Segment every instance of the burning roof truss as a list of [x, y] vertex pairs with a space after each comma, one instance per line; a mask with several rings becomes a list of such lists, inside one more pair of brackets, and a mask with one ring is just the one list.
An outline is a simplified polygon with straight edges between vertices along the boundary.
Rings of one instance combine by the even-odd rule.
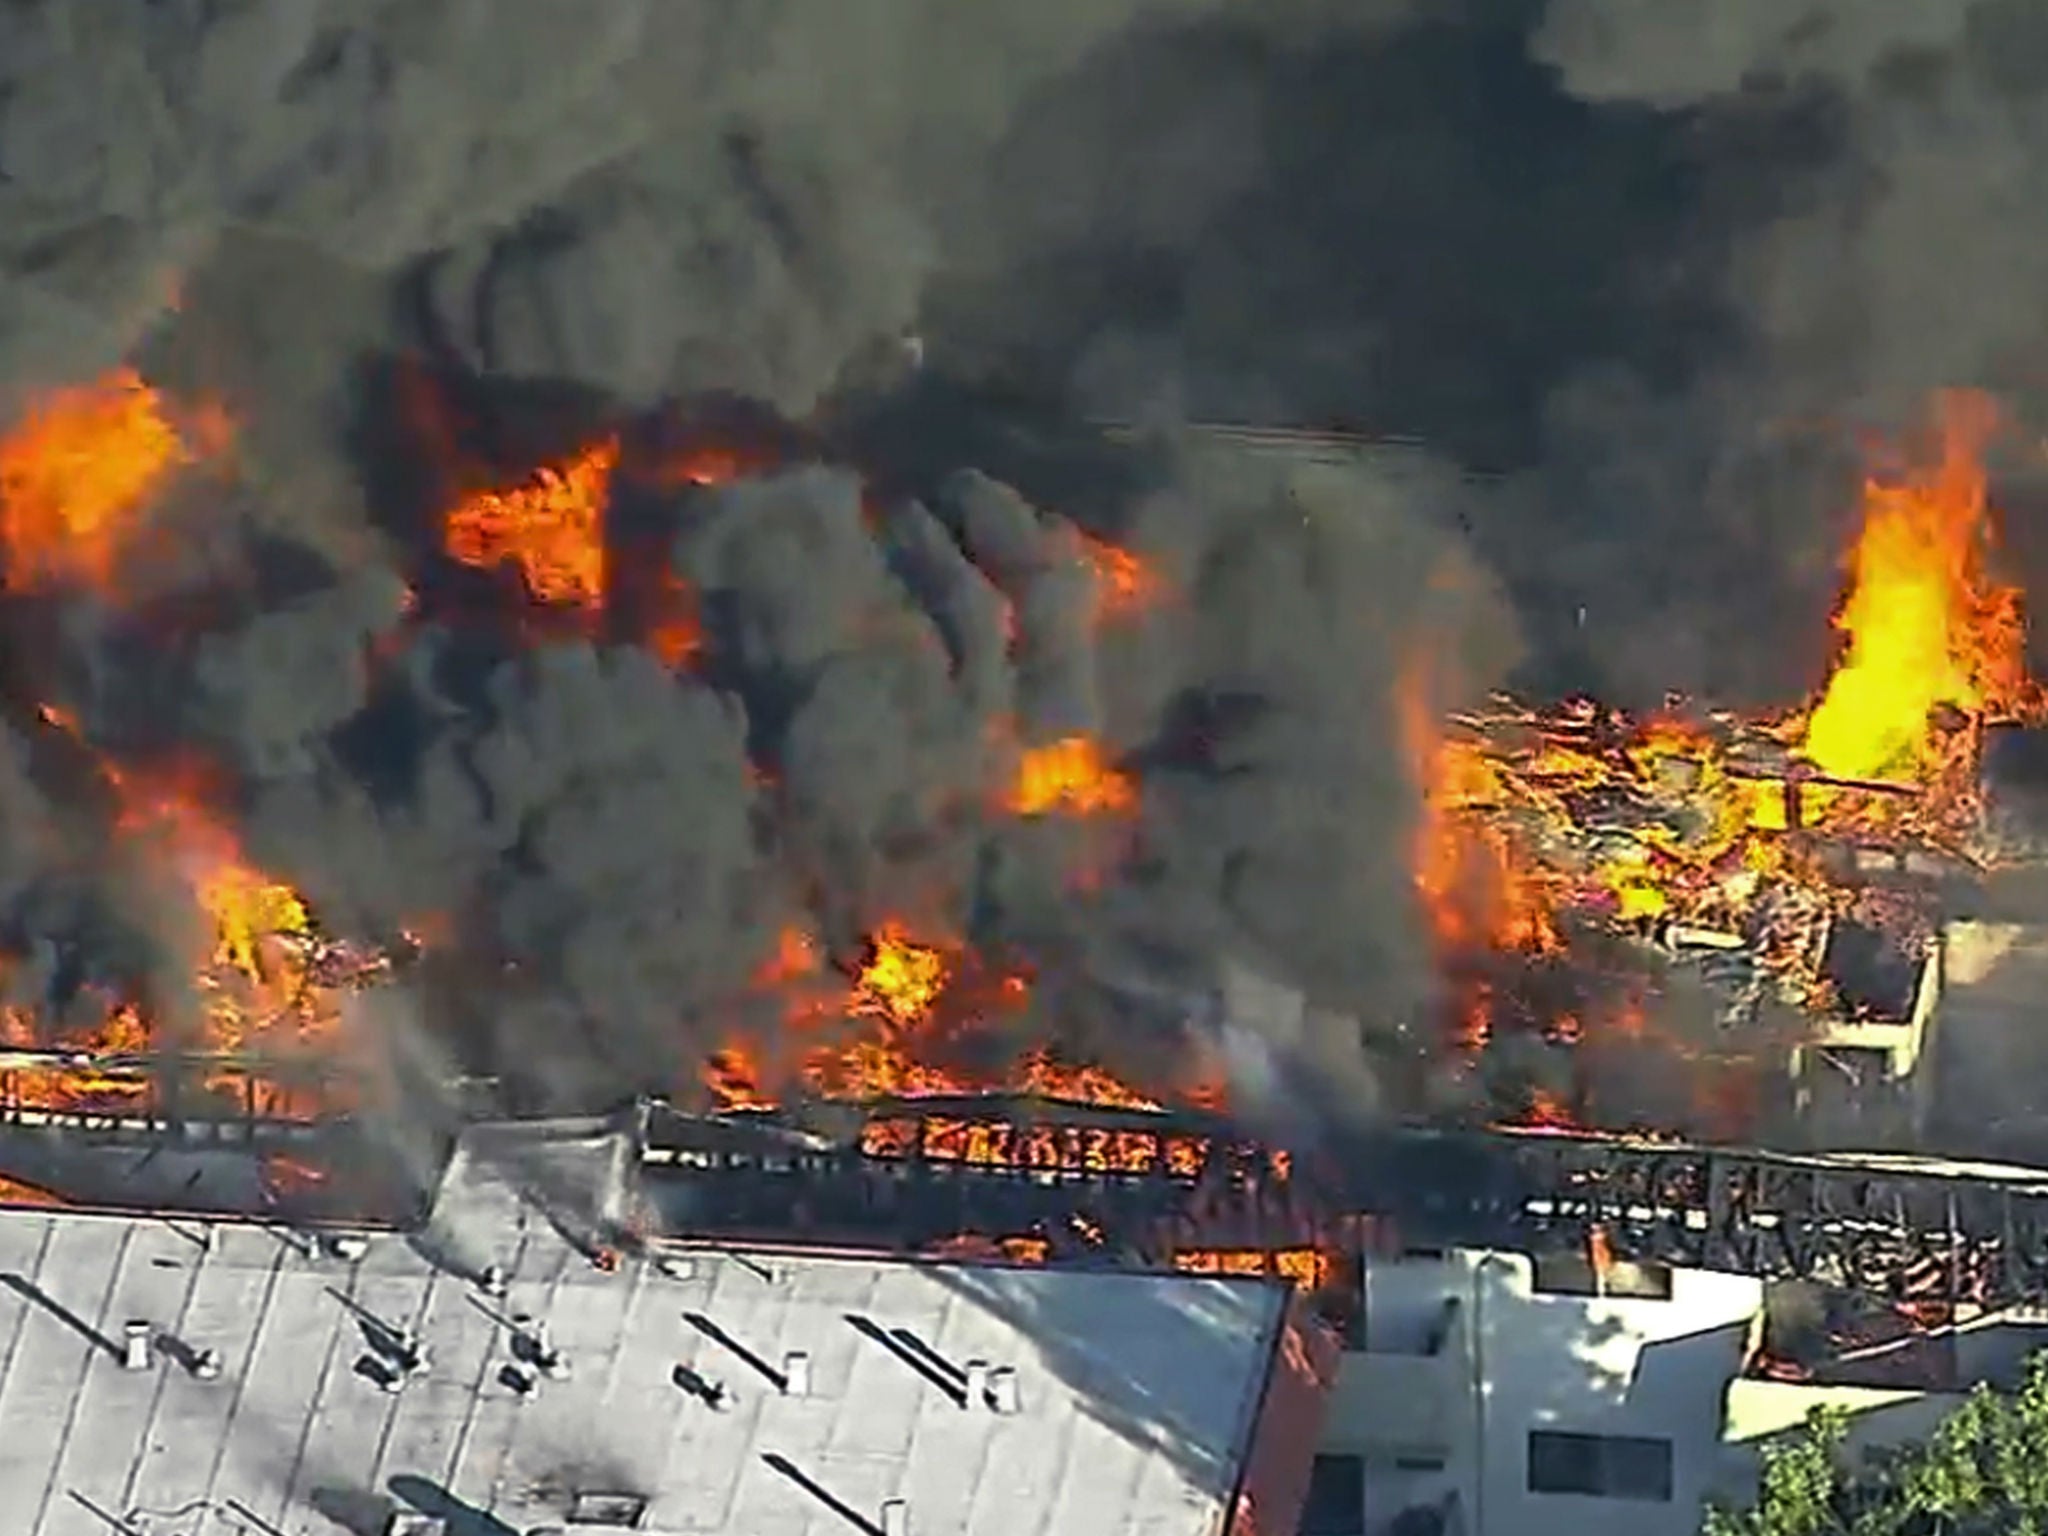
[[1117, 1262], [1141, 1267], [1298, 1269], [1314, 1285], [1343, 1277], [1358, 1254], [1390, 1243], [1605, 1252], [1618, 1259], [1816, 1281], [1906, 1301], [1992, 1305], [2048, 1298], [2048, 1174], [1878, 1157], [1792, 1155], [1573, 1135], [1384, 1129], [1306, 1163], [1250, 1145], [1210, 1118], [1100, 1113], [1026, 1100], [894, 1107], [875, 1123], [900, 1125], [912, 1111], [936, 1146], [946, 1147], [958, 1122], [1009, 1119], [1013, 1146], [1044, 1132], [1191, 1138], [1208, 1149], [1197, 1167], [1027, 1166], [942, 1155], [882, 1154], [754, 1123], [657, 1115], [647, 1152], [657, 1178], [683, 1192], [694, 1235], [712, 1241], [786, 1240], [792, 1235], [906, 1252], [939, 1251], [965, 1233], [1012, 1257], [1054, 1262]]

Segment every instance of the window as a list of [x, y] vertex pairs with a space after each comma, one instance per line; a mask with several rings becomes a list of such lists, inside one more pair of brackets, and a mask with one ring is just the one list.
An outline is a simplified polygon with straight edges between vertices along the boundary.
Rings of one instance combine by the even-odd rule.
[[1534, 1256], [1533, 1289], [1540, 1294], [1668, 1301], [1672, 1296], [1672, 1272], [1669, 1265], [1612, 1259], [1597, 1267], [1587, 1253], [1575, 1250], [1558, 1250]]
[[1665, 1439], [1608, 1436], [1532, 1430], [1528, 1443], [1528, 1490], [1533, 1493], [1586, 1495], [1663, 1502], [1673, 1499], [1672, 1443]]
[[1364, 1457], [1353, 1454], [1318, 1455], [1313, 1463], [1307, 1496], [1297, 1536], [1363, 1536], [1365, 1529], [1364, 1490]]

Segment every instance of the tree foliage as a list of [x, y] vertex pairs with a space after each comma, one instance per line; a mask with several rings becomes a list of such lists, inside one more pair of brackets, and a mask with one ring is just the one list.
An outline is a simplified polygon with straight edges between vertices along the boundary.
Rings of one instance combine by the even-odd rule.
[[1980, 1384], [1923, 1444], [1851, 1458], [1843, 1454], [1849, 1416], [1838, 1410], [1817, 1411], [1801, 1432], [1763, 1449], [1758, 1499], [1749, 1510], [1709, 1509], [1704, 1536], [2048, 1536], [2048, 1354], [2032, 1359], [2017, 1392], [2001, 1393]]

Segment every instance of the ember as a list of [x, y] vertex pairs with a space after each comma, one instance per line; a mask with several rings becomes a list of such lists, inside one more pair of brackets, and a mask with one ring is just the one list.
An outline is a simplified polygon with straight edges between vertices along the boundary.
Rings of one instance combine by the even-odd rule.
[[1160, 577], [1137, 554], [1083, 534], [1080, 541], [1084, 557], [1096, 579], [1098, 619], [1113, 621], [1140, 613], [1159, 600], [1163, 585]]
[[1315, 1292], [1331, 1284], [1336, 1266], [1333, 1254], [1312, 1247], [1272, 1250], [1255, 1249], [1241, 1250], [1187, 1249], [1175, 1252], [1172, 1259], [1174, 1268], [1190, 1273], [1247, 1276], [1277, 1275], [1294, 1283], [1301, 1290]]

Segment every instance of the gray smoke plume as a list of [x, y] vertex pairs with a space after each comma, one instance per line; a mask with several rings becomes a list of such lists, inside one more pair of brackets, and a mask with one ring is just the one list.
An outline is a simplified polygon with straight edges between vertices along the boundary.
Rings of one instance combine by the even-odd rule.
[[[1796, 528], [1797, 506], [1827, 505], [1830, 478], [1781, 474], [1832, 425], [1896, 429], [1916, 421], [1931, 390], [1959, 385], [1993, 390], [2025, 434], [2039, 430], [2038, 354], [2048, 319], [2039, 255], [2048, 231], [2035, 189], [2048, 177], [2048, 15], [2024, 0], [1955, 0], [1951, 3], [1631, 7], [1594, 0], [1553, 0], [1531, 46], [1571, 93], [1604, 106], [1631, 102], [1690, 119], [1709, 134], [1798, 102], [1828, 121], [1829, 153], [1782, 182], [1769, 214], [1736, 230], [1717, 281], [1722, 302], [1737, 319], [1737, 345], [1677, 390], [1637, 378], [1569, 391], [1574, 437], [1652, 439], [1640, 456], [1609, 450], [1611, 459], [1655, 458], [1660, 421], [1712, 449], [1694, 452], [1710, 494], [1700, 506], [1707, 529], [1735, 529], [1776, 571], [1827, 570], [1811, 538], [1759, 532], [1760, 516]], [[1627, 490], [1655, 506], [1658, 486], [1638, 481]]]
[[[1223, 6], [1212, 0], [1093, 0], [973, 9], [903, 0], [849, 14], [799, 5], [610, 5], [593, 25], [540, 3], [295, 4], [14, 6], [0, 22], [0, 377], [11, 387], [77, 379], [131, 347], [175, 305], [211, 344], [189, 366], [308, 411], [272, 413], [265, 437], [333, 426], [350, 362], [378, 343], [423, 342], [485, 374], [579, 381], [639, 402], [709, 388], [801, 412], [913, 325], [939, 367], [1040, 382], [1107, 414], [1192, 413], [1420, 431], [1451, 457], [1514, 475], [1474, 532], [1522, 601], [1544, 679], [1759, 699], [1813, 679], [1856, 465], [1849, 428], [1909, 424], [1931, 386], [1984, 383], [2026, 397], [2042, 302], [2035, 278], [2044, 78], [2037, 9], [2020, 0], [1628, 8], [1592, 0]], [[295, 483], [318, 469], [297, 440], [267, 466]], [[1757, 600], [1725, 602], [1738, 576]]]
[[1827, 95], [1838, 115], [1841, 153], [1793, 204], [1746, 236], [1729, 271], [1730, 295], [1745, 313], [1781, 392], [1832, 393], [1836, 409], [1912, 407], [1931, 383], [1978, 384], [2005, 390], [2026, 386], [2048, 311], [2038, 274], [2048, 219], [2031, 193], [2048, 171], [2048, 16], [2023, 0], [1953, 0], [1949, 3], [1683, 7], [1646, 11], [1585, 0], [1556, 0], [1534, 42], [1538, 56], [1557, 67], [1567, 88], [1591, 101], [1639, 101], [1664, 109], [1729, 115], [1771, 96], [1801, 89]]
[[729, 389], [801, 410], [865, 342], [908, 324], [937, 253], [932, 207], [986, 173], [985, 150], [1024, 96], [1130, 25], [1218, 10], [1217, 0], [1082, 0], [966, 11], [931, 0], [896, 0], [855, 13], [788, 3], [675, 6], [627, 0], [586, 16], [537, 0], [230, 0], [82, 11], [56, 2], [10, 6], [0, 22], [0, 140], [6, 232], [0, 251], [0, 375], [15, 385], [68, 381], [127, 351], [222, 240], [257, 232], [413, 285], [417, 321], [480, 370], [579, 379], [643, 400], [674, 390]]
[[[1370, 472], [1237, 466], [1211, 455], [1141, 503], [1123, 539], [1160, 572], [1167, 592], [1126, 624], [1098, 622], [1079, 530], [986, 476], [966, 474], [868, 524], [857, 478], [803, 468], [680, 497], [675, 563], [701, 598], [708, 653], [701, 678], [675, 678], [643, 651], [564, 641], [485, 664], [453, 632], [429, 626], [409, 639], [368, 712], [331, 723], [297, 691], [280, 711], [210, 714], [215, 749], [243, 764], [251, 850], [294, 876], [331, 922], [388, 934], [434, 911], [468, 915], [445, 1006], [490, 1038], [493, 1064], [567, 1103], [624, 1083], [666, 1087], [718, 1044], [782, 925], [799, 918], [844, 955], [891, 916], [1041, 972], [1045, 985], [1017, 1040], [1061, 1037], [1143, 1076], [1175, 1036], [1132, 1026], [1131, 978], [1186, 977], [1193, 998], [1221, 984], [1217, 961], [1233, 956], [1283, 978], [1319, 1003], [1317, 1039], [1278, 1042], [1366, 1085], [1359, 1018], [1383, 1028], [1424, 1008], [1431, 984], [1409, 913], [1407, 761], [1391, 750], [1390, 685], [1408, 636], [1425, 624], [1497, 666], [1487, 583], [1460, 567], [1449, 476], [1430, 499]], [[1018, 819], [1001, 807], [1021, 746], [1086, 732], [1145, 787], [1137, 820]], [[236, 660], [256, 674], [275, 663], [250, 637], [275, 614], [203, 649], [205, 697], [261, 697], [229, 686]]]
[[1948, 386], [1992, 388], [2019, 419], [2018, 444], [2039, 431], [2040, 206], [2048, 84], [2039, 7], [2019, 3], [1666, 5], [1531, 3], [1417, 6], [1405, 25], [1350, 35], [1251, 35], [1226, 19], [1118, 41], [1059, 82], [1003, 143], [1005, 203], [963, 240], [992, 254], [941, 273], [930, 340], [940, 362], [997, 377], [1024, 374], [1102, 414], [1342, 423], [1421, 435], [1448, 456], [1504, 476], [1501, 493], [1474, 509], [1474, 537], [1514, 590], [1532, 641], [1528, 682], [1647, 703], [1676, 688], [1744, 704], [1795, 699], [1818, 681], [1828, 660], [1827, 618], [1871, 432], [1893, 439], [1922, 425], [1929, 393]]
[[[419, 996], [452, 1047], [562, 1101], [680, 1078], [740, 1013], [779, 928], [801, 920], [844, 962], [877, 919], [901, 915], [1042, 975], [1027, 1032], [1076, 1031], [1109, 1056], [1159, 1045], [1132, 1017], [1166, 1018], [1240, 967], [1304, 996], [1267, 1042], [1372, 1096], [1358, 1039], [1399, 1054], [1431, 990], [1408, 875], [1415, 794], [1392, 700], [1419, 642], [1470, 692], [1500, 677], [1525, 634], [1527, 678], [1643, 700], [1670, 688], [1780, 703], [1818, 679], [1857, 462], [1846, 426], [1907, 423], [1933, 385], [1988, 383], [2028, 412], [2047, 67], [2035, 8], [2022, 3], [1628, 7], [1599, 0], [1214, 1], [609, 4], [587, 16], [540, 0], [244, 0], [85, 8], [49, 0], [0, 11], [0, 409], [129, 357], [174, 394], [220, 397], [238, 421], [232, 464], [160, 517], [173, 551], [122, 604], [65, 594], [7, 601], [6, 718], [21, 751], [0, 757], [0, 939], [25, 957], [8, 981], [50, 1002], [143, 974], [157, 917], [113, 898], [106, 790], [82, 758], [198, 754], [221, 810], [337, 931], [376, 939], [437, 924]], [[623, 631], [510, 617], [504, 591], [436, 559], [434, 517], [456, 481], [507, 481], [603, 430], [646, 458], [711, 395], [771, 415], [802, 446], [717, 489], [622, 475], [618, 576], [689, 591], [705, 641], [680, 677]], [[972, 386], [1059, 418], [1339, 423], [1426, 440], [1420, 473], [1274, 464], [1161, 436], [1112, 453], [996, 453], [937, 406]], [[1000, 805], [1021, 747], [1080, 733], [1144, 785], [1135, 818], [1019, 817]], [[1160, 586], [1132, 615], [1104, 617], [1095, 540], [1132, 549]], [[448, 463], [393, 376], [437, 382], [467, 463]], [[55, 702], [93, 748], [37, 715]]]

